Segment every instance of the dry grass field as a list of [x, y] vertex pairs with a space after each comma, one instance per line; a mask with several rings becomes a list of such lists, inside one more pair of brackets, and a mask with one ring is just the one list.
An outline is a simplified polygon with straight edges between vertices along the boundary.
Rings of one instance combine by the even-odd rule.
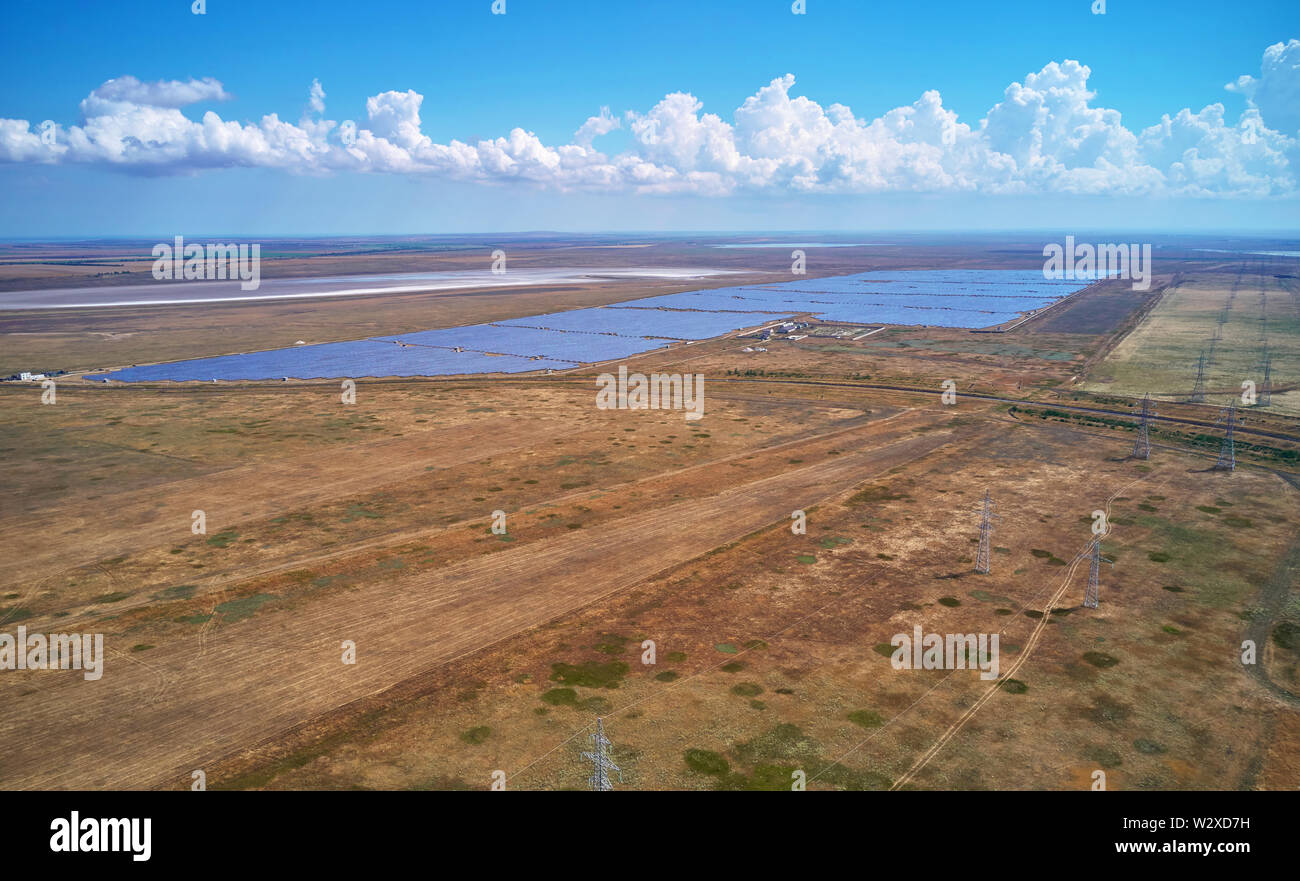
[[1194, 277], [1170, 287], [1142, 325], [1124, 339], [1094, 370], [1084, 388], [1090, 391], [1140, 397], [1147, 392], [1163, 400], [1186, 400], [1194, 390], [1198, 360], [1203, 353], [1206, 360], [1203, 388], [1206, 402], [1222, 404], [1243, 393], [1242, 382], [1254, 382], [1257, 392], [1264, 387], [1263, 359], [1266, 349], [1272, 362], [1272, 410], [1294, 416], [1300, 415], [1300, 320], [1300, 280], [1271, 274], [1253, 265], [1241, 272]]
[[[49, 407], [34, 384], [0, 384], [0, 632], [103, 632], [108, 657], [98, 682], [73, 671], [8, 671], [0, 680], [0, 787], [185, 789], [198, 768], [214, 789], [488, 789], [499, 770], [510, 789], [583, 789], [590, 768], [578, 758], [601, 717], [626, 789], [786, 789], [801, 770], [810, 789], [1087, 789], [1100, 769], [1113, 789], [1293, 789], [1300, 785], [1299, 424], [1285, 391], [1243, 425], [1236, 472], [1216, 472], [1215, 396], [1227, 394], [1266, 308], [1277, 383], [1290, 382], [1300, 342], [1291, 283], [1255, 263], [1225, 275], [1190, 264], [1172, 269], [1146, 298], [1103, 285], [1007, 334], [895, 327], [856, 341], [811, 337], [744, 354], [744, 340], [724, 338], [628, 358], [629, 369], [705, 375], [705, 415], [596, 409], [594, 368], [565, 375], [358, 381], [356, 403], [341, 403], [338, 382], [99, 385], [68, 378]], [[565, 291], [501, 291], [155, 310], [0, 315], [7, 365], [75, 369], [280, 345], [280, 336], [339, 339], [604, 302], [691, 286], [644, 282]], [[1235, 283], [1205, 406], [1163, 401], [1150, 460], [1131, 459], [1134, 383], [1176, 397], [1185, 379], [1180, 354], [1213, 328]], [[1001, 681], [982, 681], [973, 670], [894, 670], [889, 640], [918, 626], [928, 633], [999, 633]], [[825, 270], [932, 263], [934, 253], [899, 245], [889, 254], [836, 254]], [[1099, 609], [1082, 607], [1094, 511], [1107, 512]], [[989, 575], [974, 574], [979, 505], [986, 489], [998, 504]], [[756, 277], [780, 271], [767, 255], [745, 255]], [[702, 251], [676, 246], [675, 260], [703, 265]], [[1245, 639], [1258, 644], [1257, 664], [1241, 663]], [[940, 401], [944, 379], [959, 389], [955, 405]], [[806, 534], [791, 530], [794, 511], [806, 514]], [[506, 533], [492, 532], [494, 511], [506, 513]], [[204, 511], [206, 532], [192, 532], [193, 512]]]

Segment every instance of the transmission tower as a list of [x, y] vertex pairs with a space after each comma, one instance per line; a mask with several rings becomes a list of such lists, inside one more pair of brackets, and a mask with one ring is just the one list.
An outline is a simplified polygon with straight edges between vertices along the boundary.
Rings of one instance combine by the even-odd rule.
[[1090, 564], [1089, 581], [1087, 586], [1083, 606], [1089, 608], [1097, 608], [1099, 604], [1099, 582], [1100, 564], [1104, 562], [1108, 564], [1114, 562], [1101, 556], [1100, 538], [1095, 538], [1092, 543], [1089, 554], [1090, 558]]
[[1235, 471], [1235, 450], [1234, 431], [1236, 423], [1236, 413], [1235, 400], [1232, 400], [1219, 420], [1225, 425], [1225, 434], [1222, 442], [1220, 455], [1213, 469], [1217, 470]]
[[1197, 403], [1204, 402], [1205, 398], [1204, 389], [1204, 383], [1207, 358], [1203, 349], [1198, 358], [1196, 379], [1193, 390], [1189, 398], [1189, 402]]
[[1132, 454], [1132, 458], [1149, 459], [1150, 453], [1150, 444], [1149, 431], [1151, 423], [1156, 415], [1156, 411], [1148, 392], [1142, 400], [1142, 409], [1138, 421], [1137, 436]]
[[612, 744], [605, 736], [603, 730], [603, 721], [598, 717], [597, 722], [597, 732], [590, 736], [594, 747], [593, 751], [581, 753], [581, 760], [593, 762], [593, 774], [588, 778], [590, 786], [593, 791], [613, 791], [613, 784], [609, 776], [610, 771], [618, 772], [620, 784], [622, 782], [621, 770], [611, 759], [609, 755], [609, 748]]
[[1271, 404], [1271, 357], [1267, 349], [1265, 348], [1262, 359], [1263, 381], [1258, 400], [1259, 406], [1266, 407]]
[[989, 574], [990, 568], [990, 546], [994, 520], [999, 519], [997, 515], [993, 513], [994, 504], [987, 489], [986, 490], [981, 511], [980, 532], [975, 571], [979, 574]]

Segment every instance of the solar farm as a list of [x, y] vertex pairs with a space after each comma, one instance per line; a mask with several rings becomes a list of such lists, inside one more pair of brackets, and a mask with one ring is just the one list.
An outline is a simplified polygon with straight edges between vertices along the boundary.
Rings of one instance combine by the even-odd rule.
[[298, 379], [401, 376], [440, 376], [561, 370], [645, 353], [677, 342], [700, 341], [797, 315], [811, 314], [821, 321], [971, 329], [999, 325], [1044, 308], [1088, 285], [1088, 280], [1050, 280], [1031, 270], [923, 270], [867, 272], [815, 279], [694, 291], [642, 298], [605, 306], [526, 316], [493, 323], [427, 330], [352, 341], [320, 344], [127, 368], [90, 376], [94, 379], [128, 382]]

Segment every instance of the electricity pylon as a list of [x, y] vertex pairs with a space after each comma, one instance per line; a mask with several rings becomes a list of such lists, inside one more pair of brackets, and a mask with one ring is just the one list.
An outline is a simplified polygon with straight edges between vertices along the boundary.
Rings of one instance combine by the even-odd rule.
[[1234, 431], [1236, 423], [1236, 413], [1235, 400], [1232, 400], [1220, 419], [1225, 425], [1225, 434], [1223, 439], [1219, 456], [1213, 469], [1217, 470], [1235, 471], [1235, 448]]
[[1085, 592], [1084, 607], [1097, 609], [1099, 603], [1099, 575], [1101, 563], [1110, 564], [1114, 562], [1101, 556], [1100, 538], [1095, 538], [1090, 546], [1090, 564], [1089, 581]]
[[990, 568], [990, 553], [991, 535], [994, 520], [999, 518], [993, 511], [994, 504], [987, 489], [986, 489], [981, 512], [980, 532], [975, 571], [979, 574], [989, 574]]
[[1271, 356], [1265, 348], [1262, 359], [1263, 381], [1258, 400], [1259, 406], [1266, 407], [1271, 405]]
[[1150, 425], [1156, 415], [1149, 393], [1144, 396], [1142, 403], [1142, 409], [1139, 417], [1138, 426], [1132, 458], [1149, 459], [1150, 453], [1150, 444], [1149, 431]]
[[581, 760], [593, 762], [593, 774], [588, 778], [592, 791], [613, 791], [613, 784], [609, 777], [609, 771], [617, 772], [621, 783], [621, 769], [610, 759], [609, 750], [611, 743], [604, 735], [603, 728], [603, 721], [598, 717], [597, 724], [597, 732], [590, 736], [594, 746], [593, 751], [581, 753]]
[[1189, 398], [1189, 402], [1199, 403], [1205, 401], [1204, 388], [1204, 382], [1207, 358], [1203, 349], [1198, 357], [1197, 368], [1197, 372], [1193, 390]]

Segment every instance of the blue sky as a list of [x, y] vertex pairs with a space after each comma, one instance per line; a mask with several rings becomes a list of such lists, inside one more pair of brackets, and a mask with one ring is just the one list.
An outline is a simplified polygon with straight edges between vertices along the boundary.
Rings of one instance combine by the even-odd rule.
[[[1284, 105], [1300, 86], [1294, 75], [1300, 47], [1261, 72], [1266, 48], [1300, 36], [1300, 4], [1293, 2], [1107, 2], [1106, 15], [1093, 15], [1090, 1], [889, 3], [807, 0], [807, 15], [792, 15], [789, 2], [703, 0], [637, 3], [506, 0], [506, 15], [491, 15], [491, 0], [402, 3], [259, 3], [209, 0], [201, 17], [183, 0], [146, 3], [7, 3], [0, 15], [0, 126], [12, 120], [0, 148], [0, 235], [147, 235], [189, 231], [270, 234], [639, 229], [1009, 228], [1127, 225], [1132, 228], [1283, 229], [1296, 227], [1297, 132]], [[313, 79], [324, 89], [324, 111], [308, 114], [314, 122], [351, 120], [372, 137], [349, 158], [334, 126], [307, 130], [316, 144], [308, 161], [267, 143], [264, 115], [300, 125]], [[247, 128], [236, 146], [176, 133], [175, 117], [198, 123], [207, 110]], [[137, 94], [155, 81], [179, 88], [192, 81], [214, 82], [222, 100], [164, 101], [158, 112]], [[981, 132], [981, 122], [1014, 82], [1029, 86], [1028, 107]], [[620, 127], [575, 148], [575, 132], [604, 106]], [[81, 102], [104, 83], [127, 77], [145, 84], [118, 91], [88, 118]], [[736, 120], [737, 107], [787, 73], [795, 79], [765, 92], [750, 126]], [[116, 155], [105, 133], [126, 131], [154, 146]], [[41, 120], [57, 122], [60, 153], [33, 143]], [[384, 99], [379, 116], [367, 116], [367, 98], [410, 90], [421, 100]], [[904, 118], [885, 115], [914, 105], [930, 89], [942, 98]], [[1166, 133], [1147, 131], [1186, 107], [1194, 115]], [[1238, 150], [1232, 132], [1255, 125], [1262, 136]], [[519, 128], [533, 139], [476, 148]], [[689, 93], [700, 106], [660, 104], [673, 93]], [[1070, 59], [1088, 67], [1087, 77], [1075, 70], [1043, 72]], [[418, 113], [418, 138], [397, 132]], [[1244, 74], [1255, 81], [1232, 92], [1224, 88]], [[851, 124], [831, 110], [837, 103], [851, 109]], [[1200, 112], [1218, 102], [1223, 119]]]

